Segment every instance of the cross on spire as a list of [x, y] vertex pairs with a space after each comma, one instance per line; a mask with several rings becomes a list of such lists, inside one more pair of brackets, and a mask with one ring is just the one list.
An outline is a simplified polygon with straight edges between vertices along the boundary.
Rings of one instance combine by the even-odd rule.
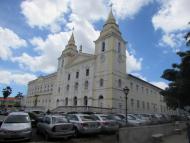
[[74, 32], [74, 27], [73, 25], [72, 32]]
[[110, 6], [111, 10], [113, 6], [113, 5], [112, 1], [109, 6]]

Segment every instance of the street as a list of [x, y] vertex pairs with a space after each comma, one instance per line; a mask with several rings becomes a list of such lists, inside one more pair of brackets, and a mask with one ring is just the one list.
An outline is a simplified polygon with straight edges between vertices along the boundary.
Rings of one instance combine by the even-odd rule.
[[188, 140], [186, 136], [186, 132], [184, 132], [181, 134], [173, 135], [165, 138], [163, 142], [164, 143], [188, 143]]

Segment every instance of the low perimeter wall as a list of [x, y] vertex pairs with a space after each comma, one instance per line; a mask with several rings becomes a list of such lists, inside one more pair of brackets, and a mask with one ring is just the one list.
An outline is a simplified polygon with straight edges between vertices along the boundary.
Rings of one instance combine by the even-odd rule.
[[150, 126], [132, 127], [125, 128], [121, 128], [119, 131], [119, 143], [152, 143], [152, 138], [150, 137], [154, 134], [156, 134], [160, 133], [164, 135], [164, 136], [171, 135], [177, 127], [177, 129], [185, 129], [186, 126], [185, 123], [171, 123], [169, 124], [158, 125]]

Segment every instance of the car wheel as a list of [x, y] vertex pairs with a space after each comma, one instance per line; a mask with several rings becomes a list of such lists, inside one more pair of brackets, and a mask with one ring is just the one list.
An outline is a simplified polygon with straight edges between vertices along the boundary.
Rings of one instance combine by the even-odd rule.
[[36, 132], [36, 134], [40, 134], [40, 131], [37, 127]]
[[50, 140], [50, 138], [47, 132], [45, 132], [44, 135], [45, 140], [48, 141]]
[[74, 135], [74, 137], [78, 137], [79, 136], [79, 132], [77, 128], [75, 126], [74, 132], [75, 130]]

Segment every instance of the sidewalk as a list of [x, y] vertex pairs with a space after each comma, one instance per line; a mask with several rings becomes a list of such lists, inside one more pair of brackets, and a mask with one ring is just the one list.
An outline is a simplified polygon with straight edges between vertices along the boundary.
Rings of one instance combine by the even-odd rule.
[[188, 141], [186, 137], [186, 132], [184, 132], [180, 135], [174, 135], [164, 138], [164, 139], [163, 143], [188, 143]]

